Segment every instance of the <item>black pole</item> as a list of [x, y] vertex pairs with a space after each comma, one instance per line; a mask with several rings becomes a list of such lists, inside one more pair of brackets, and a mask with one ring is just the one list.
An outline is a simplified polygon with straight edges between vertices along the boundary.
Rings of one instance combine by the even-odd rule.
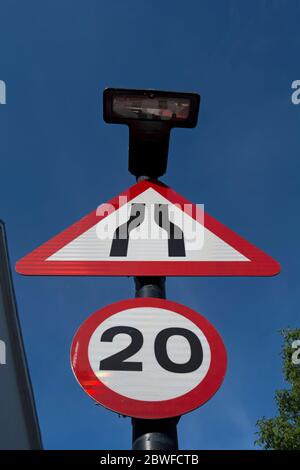
[[[132, 418], [132, 450], [178, 450], [177, 424], [180, 418], [176, 417], [177, 418], [159, 419], [144, 419]], [[135, 284], [135, 297], [138, 298], [148, 297], [161, 298], [166, 299], [166, 293], [165, 286], [166, 278], [164, 277], [139, 276], [134, 278]], [[149, 178], [146, 176], [141, 176], [137, 178], [138, 182]]]
[[[164, 91], [116, 89], [108, 88], [103, 92], [103, 117], [105, 122], [117, 124], [125, 124], [129, 126], [130, 133], [129, 146], [129, 172], [136, 176], [138, 182], [147, 179], [155, 179], [166, 173], [167, 163], [170, 130], [174, 127], [183, 127], [192, 128], [196, 126], [199, 112], [200, 96], [194, 93], [177, 93]], [[133, 434], [133, 450], [178, 450], [177, 423], [180, 417], [166, 419], [155, 420], [132, 418]], [[174, 114], [171, 119], [166, 120], [155, 115], [151, 116], [147, 110], [146, 102], [140, 106], [141, 111], [146, 111], [146, 119], [127, 112], [135, 100], [152, 99], [156, 97], [167, 103], [162, 105], [162, 109], [172, 110], [171, 99], [187, 99], [189, 103], [188, 117], [181, 120]], [[147, 276], [135, 276], [136, 297], [143, 298], [151, 297], [165, 299], [165, 277]], [[168, 232], [169, 240], [169, 256], [185, 256], [185, 249], [181, 239], [174, 236], [180, 229], [168, 219], [168, 228], [162, 226], [162, 221], [168, 213], [166, 205], [161, 204], [154, 217], [157, 224]], [[122, 229], [127, 235], [124, 240], [119, 237], [121, 226], [116, 233], [117, 243], [113, 245], [110, 256], [126, 256], [129, 239], [129, 227], [130, 223], [139, 211], [132, 213], [127, 223], [123, 225]], [[129, 102], [120, 113], [113, 108], [113, 99], [128, 97]]]
[[[179, 418], [157, 419], [142, 419], [132, 418], [133, 433], [132, 436], [132, 450], [178, 450], [177, 425]], [[135, 277], [135, 297], [139, 298], [144, 297], [166, 298], [165, 287], [165, 277], [149, 277]]]
[[132, 418], [133, 432], [133, 441], [132, 450], [178, 450], [177, 427], [178, 419], [172, 418], [156, 420], [145, 420]]
[[137, 298], [152, 297], [157, 298], [161, 298], [166, 299], [165, 285], [166, 277], [158, 277], [140, 276], [134, 278], [135, 284], [135, 297]]

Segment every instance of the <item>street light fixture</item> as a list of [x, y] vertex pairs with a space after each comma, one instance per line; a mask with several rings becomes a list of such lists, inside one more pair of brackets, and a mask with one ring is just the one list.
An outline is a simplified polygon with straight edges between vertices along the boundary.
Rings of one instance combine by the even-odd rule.
[[[129, 125], [129, 171], [138, 178], [144, 176], [155, 179], [161, 176], [166, 172], [167, 164], [170, 130], [174, 127], [192, 128], [196, 126], [199, 112], [200, 96], [194, 93], [184, 93], [149, 90], [115, 89], [110, 87], [103, 92], [103, 115], [105, 123], [124, 124]], [[174, 418], [159, 420], [144, 420], [132, 418], [133, 432], [133, 450], [149, 450], [178, 449], [177, 433], [176, 426], [179, 418]], [[165, 277], [157, 277], [135, 276], [136, 297], [150, 297], [165, 298]], [[116, 250], [117, 255], [121, 254]], [[179, 239], [179, 243], [183, 241]]]
[[192, 128], [196, 126], [199, 112], [200, 96], [195, 93], [183, 93], [152, 90], [140, 90], [107, 88], [103, 94], [103, 113], [104, 121], [108, 123], [125, 124], [129, 126], [129, 171], [137, 177], [142, 176], [148, 176], [156, 179], [166, 173], [170, 130], [174, 127]]

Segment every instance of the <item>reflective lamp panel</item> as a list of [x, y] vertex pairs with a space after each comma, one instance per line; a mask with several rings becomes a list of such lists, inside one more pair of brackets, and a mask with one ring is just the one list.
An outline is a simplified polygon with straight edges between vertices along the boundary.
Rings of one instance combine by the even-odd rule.
[[153, 121], [171, 121], [175, 122], [186, 121], [189, 117], [191, 105], [191, 99], [187, 98], [174, 97], [150, 96], [118, 95], [113, 97], [112, 110], [115, 117], [126, 119], [133, 119]]
[[163, 129], [175, 127], [195, 127], [197, 123], [200, 100], [200, 96], [195, 93], [186, 93], [155, 90], [139, 90], [108, 88], [103, 92], [103, 115], [105, 122], [124, 124], [138, 128], [140, 122], [143, 127], [149, 123], [150, 126], [155, 123], [162, 126]]

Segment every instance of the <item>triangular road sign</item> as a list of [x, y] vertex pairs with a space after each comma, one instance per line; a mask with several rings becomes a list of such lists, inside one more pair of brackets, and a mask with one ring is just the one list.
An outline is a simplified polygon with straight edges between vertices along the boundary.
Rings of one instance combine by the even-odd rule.
[[103, 205], [17, 262], [16, 267], [17, 272], [26, 275], [64, 275], [115, 276], [126, 275], [149, 276], [271, 276], [279, 273], [280, 269], [279, 263], [209, 215], [199, 206], [191, 203], [163, 184], [156, 181], [145, 180], [136, 184], [120, 195]]

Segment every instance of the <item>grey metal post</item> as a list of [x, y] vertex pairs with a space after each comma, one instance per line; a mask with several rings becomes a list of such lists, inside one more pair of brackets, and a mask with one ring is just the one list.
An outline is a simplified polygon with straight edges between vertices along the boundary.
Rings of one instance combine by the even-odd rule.
[[33, 392], [25, 353], [18, 313], [11, 271], [4, 223], [0, 220], [0, 341], [2, 352], [0, 360], [0, 388], [1, 392], [0, 409], [0, 450], [42, 450], [42, 444], [40, 431]]
[[[132, 450], [178, 450], [177, 425], [179, 418], [157, 419], [142, 419], [132, 418], [133, 433], [132, 438]], [[165, 277], [149, 277], [135, 277], [135, 289], [136, 287], [135, 297], [139, 298], [144, 297], [166, 298], [165, 287]]]
[[[178, 450], [177, 424], [180, 418], [176, 417], [177, 418], [159, 419], [142, 419], [132, 418], [132, 450]], [[165, 285], [166, 279], [165, 277], [138, 276], [134, 278], [135, 284], [135, 298], [141, 298], [148, 297], [161, 298], [165, 299], [166, 297]], [[148, 178], [146, 177], [138, 177], [137, 182]]]
[[[103, 116], [105, 123], [124, 124], [129, 126], [129, 171], [136, 177], [138, 182], [147, 179], [156, 179], [166, 173], [167, 165], [170, 130], [175, 127], [194, 128], [197, 123], [200, 101], [200, 95], [193, 93], [179, 93], [154, 90], [136, 90], [108, 88], [103, 92]], [[174, 450], [178, 449], [177, 431], [176, 426], [179, 418], [173, 418], [157, 420], [147, 420], [132, 418], [133, 432], [133, 450]], [[146, 101], [137, 108], [141, 111], [146, 111], [145, 119], [133, 113], [131, 107], [136, 99], [142, 102], [154, 98], [163, 99], [166, 104], [161, 108], [172, 110], [171, 100], [184, 99], [188, 104], [188, 116], [182, 119], [172, 112], [171, 118], [166, 120], [148, 111]], [[135, 276], [136, 297], [148, 297], [165, 298], [165, 277]], [[184, 244], [174, 236], [175, 231], [181, 230], [169, 221], [168, 228], [169, 239], [168, 250], [176, 256], [185, 256]], [[111, 256], [126, 255], [128, 243], [119, 243], [112, 248]], [[124, 97], [128, 97], [128, 103], [123, 109], [116, 111], [113, 106], [114, 99], [122, 103]], [[160, 222], [166, 212], [165, 207], [160, 207], [156, 223], [161, 226]], [[129, 238], [128, 225], [126, 223], [127, 242]]]

